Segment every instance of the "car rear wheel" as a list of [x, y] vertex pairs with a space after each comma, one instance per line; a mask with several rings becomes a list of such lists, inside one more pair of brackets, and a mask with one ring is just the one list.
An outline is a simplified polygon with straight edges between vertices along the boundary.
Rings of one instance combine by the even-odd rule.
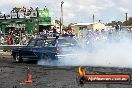
[[19, 53], [16, 53], [14, 58], [17, 63], [23, 62], [22, 61], [22, 59]]
[[51, 60], [51, 58], [46, 54], [42, 54], [41, 59], [47, 62], [50, 62]]

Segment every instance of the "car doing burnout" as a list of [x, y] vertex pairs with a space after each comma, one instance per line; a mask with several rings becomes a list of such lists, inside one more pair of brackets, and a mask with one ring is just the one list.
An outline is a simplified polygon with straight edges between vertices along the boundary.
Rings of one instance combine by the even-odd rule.
[[24, 60], [36, 60], [43, 59], [47, 61], [50, 60], [56, 60], [63, 57], [63, 56], [67, 56], [65, 55], [72, 53], [72, 50], [74, 49], [72, 49], [77, 43], [74, 37], [68, 36], [66, 37], [40, 37], [35, 39], [31, 39], [27, 45], [28, 46], [25, 46], [21, 48], [14, 48], [12, 51], [12, 55], [16, 62], [22, 62]]

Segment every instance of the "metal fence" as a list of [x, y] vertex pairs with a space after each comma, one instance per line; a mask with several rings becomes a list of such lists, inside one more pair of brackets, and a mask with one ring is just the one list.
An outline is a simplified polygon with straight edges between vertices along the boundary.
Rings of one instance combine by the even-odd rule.
[[27, 45], [0, 45], [0, 52], [4, 52], [2, 51], [7, 52], [5, 51], [11, 52], [13, 48], [18, 48], [26, 46]]

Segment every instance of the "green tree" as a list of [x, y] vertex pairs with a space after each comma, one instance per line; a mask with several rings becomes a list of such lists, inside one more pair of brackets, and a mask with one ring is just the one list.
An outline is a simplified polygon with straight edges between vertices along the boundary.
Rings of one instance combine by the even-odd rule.
[[122, 22], [120, 21], [113, 21], [110, 23], [108, 23], [105, 25], [115, 27], [117, 25], [122, 25]]
[[123, 26], [132, 26], [132, 17], [129, 17], [128, 21], [124, 21], [123, 24]]

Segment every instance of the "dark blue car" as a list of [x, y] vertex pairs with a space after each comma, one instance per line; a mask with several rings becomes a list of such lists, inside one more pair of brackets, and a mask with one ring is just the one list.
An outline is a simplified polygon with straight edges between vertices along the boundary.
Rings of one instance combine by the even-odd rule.
[[[40, 37], [35, 39], [31, 39], [28, 44], [27, 46], [20, 48], [14, 48], [12, 51], [12, 55], [15, 61], [18, 62], [22, 62], [24, 60], [36, 60], [43, 59], [47, 61], [48, 60], [56, 60], [63, 57], [64, 56], [66, 56], [63, 54], [67, 54], [72, 53], [72, 49], [77, 43], [75, 39], [72, 37], [69, 36], [65, 37], [58, 37], [60, 38], [54, 37]], [[63, 48], [65, 47], [66, 49], [64, 50]]]

